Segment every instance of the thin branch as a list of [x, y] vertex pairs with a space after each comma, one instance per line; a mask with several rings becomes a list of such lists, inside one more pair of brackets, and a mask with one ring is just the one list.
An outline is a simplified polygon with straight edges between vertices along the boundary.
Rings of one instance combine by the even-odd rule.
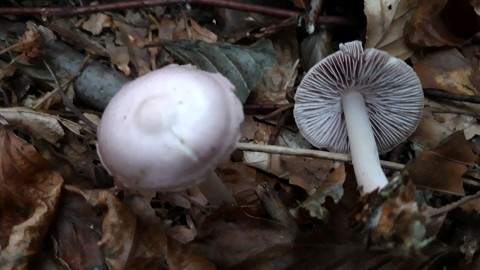
[[476, 95], [470, 95], [456, 94], [437, 89], [424, 89], [424, 95], [428, 97], [446, 99], [453, 101], [459, 101], [473, 103], [480, 103], [480, 96]]
[[[248, 3], [236, 2], [228, 0], [143, 0], [141, 1], [127, 1], [94, 5], [90, 6], [70, 7], [4, 7], [0, 8], [0, 15], [39, 15], [45, 18], [56, 17], [68, 17], [103, 12], [117, 10], [162, 6], [176, 4], [201, 4], [218, 7], [238, 10], [284, 18], [291, 17], [298, 17], [302, 15], [300, 12]], [[356, 21], [350, 18], [335, 16], [319, 16], [317, 22], [325, 24], [350, 25], [356, 24]]]
[[[268, 153], [273, 154], [279, 154], [286, 155], [307, 157], [333, 160], [347, 162], [351, 162], [351, 156], [347, 154], [335, 153], [317, 150], [294, 148], [272, 145], [265, 145], [249, 143], [236, 143], [236, 149], [245, 151], [260, 152]], [[382, 167], [398, 171], [402, 171], [406, 166], [403, 164], [381, 160], [380, 162]]]
[[282, 110], [291, 108], [292, 104], [244, 104], [243, 108], [246, 115], [247, 114], [270, 114], [278, 110]]
[[439, 208], [429, 208], [428, 211], [428, 215], [431, 217], [437, 216], [446, 213], [472, 200], [480, 198], [480, 191], [478, 191], [478, 192], [472, 195], [462, 197], [462, 198], [456, 201], [446, 205]]
[[56, 75], [48, 64], [44, 59], [43, 62], [46, 68], [47, 68], [51, 75], [57, 85], [59, 95], [60, 95], [65, 106], [69, 109], [81, 120], [91, 129], [91, 131], [95, 132], [98, 126], [94, 123], [84, 115], [83, 114], [73, 103], [66, 95]]

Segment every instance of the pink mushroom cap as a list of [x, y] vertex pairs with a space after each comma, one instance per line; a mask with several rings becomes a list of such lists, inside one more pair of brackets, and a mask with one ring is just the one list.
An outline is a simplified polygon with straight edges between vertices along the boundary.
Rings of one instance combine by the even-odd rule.
[[104, 112], [98, 130], [98, 153], [104, 166], [120, 185], [129, 189], [162, 191], [182, 189], [199, 183], [208, 172], [227, 160], [240, 136], [240, 125], [244, 118], [242, 105], [234, 93], [235, 87], [221, 74], [202, 71], [190, 65], [181, 66], [172, 64], [138, 78], [124, 86], [111, 100]]

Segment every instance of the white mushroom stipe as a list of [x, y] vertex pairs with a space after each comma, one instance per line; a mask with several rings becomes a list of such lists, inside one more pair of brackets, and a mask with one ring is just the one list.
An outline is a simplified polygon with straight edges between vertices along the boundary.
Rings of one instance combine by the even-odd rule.
[[370, 191], [374, 190], [379, 187], [383, 187], [389, 183], [381, 167], [375, 140], [372, 129], [366, 127], [371, 126], [369, 118], [363, 97], [361, 93], [357, 91], [347, 91], [342, 98], [342, 105], [347, 129], [351, 155], [357, 181], [358, 185], [363, 187], [363, 190]]
[[[119, 185], [128, 189], [146, 191], [175, 191], [196, 185], [203, 181], [220, 181], [212, 171], [217, 166], [228, 159], [240, 136], [240, 125], [243, 120], [243, 106], [234, 93], [234, 86], [221, 74], [202, 71], [190, 65], [170, 65], [138, 78], [124, 86], [112, 99], [105, 110], [98, 131], [98, 153], [103, 164]], [[204, 186], [223, 187], [215, 191], [201, 190], [208, 199], [209, 195], [218, 192], [211, 203], [221, 203], [218, 198], [230, 203], [235, 201], [221, 182]]]
[[388, 182], [380, 167], [377, 151], [381, 153], [385, 153], [410, 136], [416, 128], [420, 120], [423, 107], [423, 93], [420, 81], [413, 70], [404, 62], [382, 51], [374, 49], [363, 50], [360, 40], [339, 45], [341, 50], [325, 58], [309, 70], [297, 89], [295, 100], [294, 116], [301, 133], [310, 143], [319, 148], [325, 148], [335, 152], [347, 153], [351, 150], [353, 164], [358, 183], [363, 192], [370, 192], [378, 188], [385, 186]]

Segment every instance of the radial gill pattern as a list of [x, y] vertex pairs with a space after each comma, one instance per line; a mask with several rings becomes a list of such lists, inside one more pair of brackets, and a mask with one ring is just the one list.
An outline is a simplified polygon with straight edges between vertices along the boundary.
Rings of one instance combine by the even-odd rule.
[[329, 149], [331, 151], [349, 153], [349, 147], [346, 127], [341, 102], [342, 96], [346, 90], [356, 90], [361, 92], [365, 101], [378, 149], [380, 153], [386, 152], [410, 136], [417, 126], [421, 117], [423, 106], [423, 93], [419, 79], [413, 70], [403, 61], [394, 57], [383, 51], [372, 49], [363, 50], [361, 41], [354, 41], [340, 45], [340, 50], [327, 57], [310, 69], [298, 87], [295, 98], [294, 117], [299, 128], [304, 137], [316, 147]]

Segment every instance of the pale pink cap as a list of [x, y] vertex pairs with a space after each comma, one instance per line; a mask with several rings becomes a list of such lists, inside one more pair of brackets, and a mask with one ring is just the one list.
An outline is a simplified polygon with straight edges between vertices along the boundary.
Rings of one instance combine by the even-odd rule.
[[197, 184], [211, 170], [221, 163], [227, 160], [240, 136], [240, 125], [244, 118], [242, 105], [234, 93], [234, 86], [221, 74], [202, 71], [190, 65], [181, 66], [172, 64], [138, 78], [127, 84], [113, 97], [103, 114], [98, 131], [98, 153], [102, 162], [111, 175], [124, 187], [131, 189], [161, 191], [182, 189]]

